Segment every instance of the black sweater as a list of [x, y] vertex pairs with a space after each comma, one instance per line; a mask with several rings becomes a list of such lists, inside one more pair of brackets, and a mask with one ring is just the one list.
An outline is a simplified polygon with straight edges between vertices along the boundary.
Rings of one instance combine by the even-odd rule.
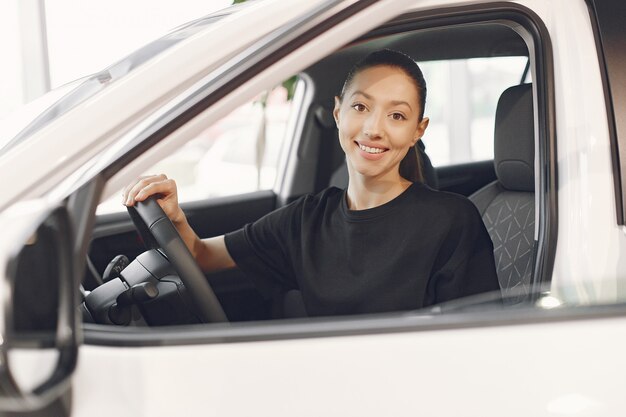
[[311, 316], [370, 313], [415, 309], [469, 295], [499, 289], [493, 254], [493, 245], [476, 208], [467, 198], [454, 194], [435, 191], [420, 183], [415, 183], [402, 194], [386, 204], [370, 209], [354, 211], [348, 209], [344, 190], [329, 188], [315, 196], [307, 195], [226, 236], [225, 241], [229, 252], [239, 268], [249, 275], [263, 294], [269, 296], [292, 289], [301, 290], [307, 313]]

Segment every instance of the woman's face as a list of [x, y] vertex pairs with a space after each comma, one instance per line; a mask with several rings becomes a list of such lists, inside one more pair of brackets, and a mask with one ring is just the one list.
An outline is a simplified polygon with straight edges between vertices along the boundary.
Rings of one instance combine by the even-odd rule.
[[338, 129], [341, 146], [346, 154], [350, 175], [360, 175], [373, 179], [399, 180], [399, 165], [409, 149], [421, 138], [428, 124], [428, 118], [418, 121], [420, 113], [418, 91], [413, 81], [402, 69], [386, 66], [375, 66], [364, 70], [356, 74], [344, 94], [343, 101], [336, 97], [334, 115]]

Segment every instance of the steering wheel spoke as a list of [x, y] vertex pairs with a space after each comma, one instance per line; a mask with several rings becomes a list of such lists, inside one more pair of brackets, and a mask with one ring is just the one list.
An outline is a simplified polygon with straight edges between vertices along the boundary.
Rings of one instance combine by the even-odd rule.
[[155, 249], [160, 248], [166, 256], [190, 294], [192, 300], [203, 321], [208, 322], [227, 322], [228, 320], [219, 301], [206, 278], [174, 226], [153, 196], [142, 202], [137, 203], [131, 207], [127, 207], [132, 220], [148, 249]]

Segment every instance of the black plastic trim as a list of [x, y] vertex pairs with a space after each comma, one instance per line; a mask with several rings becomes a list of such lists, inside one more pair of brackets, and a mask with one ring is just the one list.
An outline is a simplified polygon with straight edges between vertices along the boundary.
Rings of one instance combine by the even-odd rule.
[[360, 336], [408, 332], [445, 331], [481, 327], [518, 326], [616, 318], [626, 317], [626, 304], [616, 304], [543, 310], [536, 308], [515, 308], [493, 311], [467, 312], [445, 315], [438, 315], [399, 313], [386, 315], [340, 318], [284, 320], [280, 321], [245, 323], [233, 323], [226, 325], [215, 324], [209, 327], [200, 325], [166, 327], [155, 329], [135, 327], [131, 328], [86, 324], [84, 332], [86, 344], [104, 346], [128, 347], [171, 346], [202, 344], [236, 343], [331, 337]]
[[[2, 307], [4, 309], [3, 340], [0, 346], [0, 415], [4, 412], [18, 412], [31, 411], [46, 406], [67, 392], [71, 385], [71, 377], [77, 365], [78, 347], [81, 337], [77, 311], [75, 307], [78, 303], [78, 290], [75, 275], [77, 269], [74, 260], [74, 232], [66, 207], [59, 206], [44, 215], [36, 225], [47, 224], [55, 229], [54, 238], [60, 254], [57, 274], [59, 278], [57, 324], [53, 342], [50, 347], [50, 337], [41, 338], [37, 335], [29, 340], [24, 340], [15, 330], [13, 324], [13, 305], [10, 297], [4, 300]], [[29, 348], [52, 347], [58, 351], [56, 367], [48, 378], [30, 391], [22, 389], [15, 379], [8, 359], [10, 350], [14, 348]], [[16, 279], [18, 251], [7, 263], [7, 280], [4, 284], [10, 289], [14, 284], [10, 281]], [[18, 248], [25, 242], [15, 242]], [[33, 346], [27, 345], [33, 342]]]
[[[626, 204], [624, 200], [626, 196], [626, 169], [622, 169], [622, 161], [626, 161], [626, 146], [620, 146], [619, 135], [620, 131], [626, 133], [626, 116], [622, 110], [626, 109], [625, 93], [621, 92], [626, 85], [626, 77], [624, 69], [626, 62], [626, 53], [624, 49], [626, 35], [623, 18], [626, 13], [626, 5], [623, 1], [605, 0], [586, 0], [594, 36], [602, 80], [608, 123], [614, 184], [616, 219], [618, 225], [626, 225]], [[601, 4], [602, 17], [598, 12]]]

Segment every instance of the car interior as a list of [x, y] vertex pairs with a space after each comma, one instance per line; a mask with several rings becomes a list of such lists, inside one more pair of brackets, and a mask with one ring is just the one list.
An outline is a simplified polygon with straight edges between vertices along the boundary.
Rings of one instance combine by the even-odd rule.
[[[299, 73], [300, 87], [306, 89], [306, 99], [296, 103], [290, 117], [296, 119], [295, 135], [286, 139], [288, 158], [284, 173], [273, 188], [224, 197], [211, 198], [181, 204], [191, 225], [201, 238], [221, 235], [234, 230], [307, 193], [316, 193], [330, 186], [345, 188], [348, 180], [343, 151], [339, 145], [332, 113], [334, 101], [350, 68], [361, 58], [378, 49], [388, 48], [405, 52], [420, 63], [478, 58], [520, 57], [526, 60], [515, 81], [501, 91], [491, 129], [493, 136], [484, 139], [493, 142], [493, 156], [480, 160], [443, 164], [433, 162], [427, 136], [416, 145], [422, 159], [425, 183], [433, 189], [465, 195], [477, 206], [494, 244], [494, 255], [501, 288], [506, 303], [515, 304], [526, 300], [531, 289], [536, 252], [535, 231], [535, 120], [529, 47], [516, 28], [498, 21], [420, 29], [392, 30], [386, 27], [377, 29], [342, 48]], [[150, 233], [142, 232], [148, 214], [119, 212], [97, 216], [83, 283], [85, 299], [82, 308], [84, 321], [88, 323], [155, 326], [185, 324], [208, 321], [191, 299], [199, 297], [177, 277], [178, 268], [165, 261]], [[264, 299], [244, 274], [235, 269], [205, 276], [228, 321], [234, 322], [306, 317], [306, 312], [296, 291], [278, 295], [272, 299]], [[437, 91], [429, 90], [429, 97], [437, 96]], [[484, 83], [493, 82], [485, 76]]]

